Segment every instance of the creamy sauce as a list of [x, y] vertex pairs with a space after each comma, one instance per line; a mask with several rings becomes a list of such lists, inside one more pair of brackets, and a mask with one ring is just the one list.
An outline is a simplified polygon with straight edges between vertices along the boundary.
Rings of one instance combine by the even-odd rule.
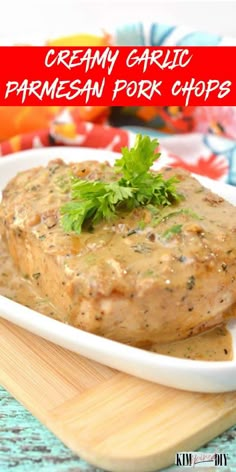
[[[89, 180], [102, 180], [110, 182], [118, 179], [112, 168], [93, 161], [74, 164], [67, 166], [59, 159], [44, 167], [35, 168], [18, 174], [4, 189], [2, 202], [0, 206], [0, 232], [6, 240], [14, 262], [26, 280], [17, 277], [16, 284], [21, 284], [20, 289], [9, 296], [40, 311], [65, 320], [72, 325], [89, 332], [125, 343], [147, 348], [156, 343], [162, 344], [190, 337], [226, 322], [230, 307], [236, 304], [236, 248], [235, 244], [236, 224], [236, 209], [219, 197], [212, 194], [183, 171], [178, 171], [178, 190], [184, 196], [178, 204], [167, 208], [158, 208], [151, 206], [136, 208], [132, 212], [119, 211], [115, 219], [101, 221], [93, 227], [85, 225], [80, 235], [75, 235], [62, 229], [60, 208], [71, 199], [68, 185], [71, 174], [82, 176]], [[37, 292], [36, 301], [24, 294], [24, 282], [29, 293], [32, 284]], [[166, 168], [162, 174], [168, 179], [176, 172]], [[3, 289], [9, 290], [9, 285], [3, 281]], [[49, 299], [57, 309], [48, 306]], [[38, 293], [44, 297], [42, 303]]]
[[[232, 339], [229, 331], [223, 325], [199, 335], [180, 341], [167, 344], [152, 346], [152, 351], [162, 354], [181, 358], [198, 359], [208, 361], [220, 361], [232, 359]], [[65, 322], [63, 314], [58, 311], [50, 301], [48, 296], [44, 297], [40, 296], [36, 289], [27, 277], [24, 277], [19, 274], [8, 252], [5, 243], [0, 239], [0, 294], [32, 309], [58, 320]]]
[[186, 358], [195, 360], [216, 361], [232, 360], [233, 355], [232, 346], [232, 338], [230, 333], [224, 325], [222, 325], [199, 335], [180, 341], [161, 345], [155, 345], [152, 347], [152, 351], [165, 355], [181, 358]]
[[0, 294], [12, 300], [39, 312], [56, 319], [63, 320], [63, 314], [59, 312], [49, 300], [48, 296], [43, 298], [37, 291], [26, 275], [26, 277], [21, 276], [17, 270], [7, 250], [6, 245], [0, 238]]

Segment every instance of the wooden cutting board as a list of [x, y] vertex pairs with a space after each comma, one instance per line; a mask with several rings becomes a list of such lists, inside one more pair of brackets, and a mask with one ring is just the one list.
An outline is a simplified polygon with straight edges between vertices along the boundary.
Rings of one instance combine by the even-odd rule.
[[116, 371], [75, 354], [30, 333], [4, 320], [0, 320], [0, 382], [5, 388], [68, 446], [79, 455], [92, 464], [111, 471], [128, 472], [141, 472], [157, 470], [174, 463], [176, 452], [196, 449], [229, 427], [236, 423], [236, 393], [216, 394], [203, 394], [180, 391], [145, 381]]

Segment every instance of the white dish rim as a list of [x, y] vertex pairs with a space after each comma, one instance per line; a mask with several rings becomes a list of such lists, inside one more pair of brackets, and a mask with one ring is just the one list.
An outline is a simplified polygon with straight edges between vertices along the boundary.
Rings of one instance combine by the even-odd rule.
[[[219, 392], [236, 390], [236, 361], [235, 355], [232, 361], [206, 361], [175, 358], [147, 351], [120, 343], [88, 333], [41, 314], [8, 299], [0, 295], [0, 308], [2, 317], [65, 348], [72, 350], [98, 362], [103, 363], [111, 367], [148, 380], [166, 385], [171, 387], [194, 391], [218, 393]], [[51, 159], [60, 157], [67, 162], [77, 159], [81, 160], [92, 159], [113, 161], [118, 154], [102, 149], [71, 147], [61, 147], [61, 146], [28, 150], [6, 156], [0, 159], [0, 191], [3, 185], [4, 175], [6, 171], [13, 176], [21, 169], [44, 165]], [[203, 177], [197, 176], [198, 180], [204, 185], [221, 194], [226, 198], [236, 203], [236, 196], [231, 196], [235, 188], [226, 184]], [[233, 336], [234, 353], [236, 351], [236, 323], [232, 322], [230, 330]], [[206, 376], [212, 377], [208, 382]], [[231, 381], [233, 375], [235, 378], [235, 382]], [[106, 358], [108, 353], [113, 355]]]

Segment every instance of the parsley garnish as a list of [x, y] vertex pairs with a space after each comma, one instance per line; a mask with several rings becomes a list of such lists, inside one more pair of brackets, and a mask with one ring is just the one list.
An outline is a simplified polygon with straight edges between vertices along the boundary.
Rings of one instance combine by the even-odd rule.
[[81, 233], [84, 223], [94, 224], [98, 223], [101, 219], [110, 220], [121, 210], [129, 211], [139, 206], [152, 205], [158, 206], [159, 208], [171, 205], [171, 204], [180, 200], [180, 195], [177, 193], [175, 185], [178, 181], [175, 177], [165, 180], [161, 173], [154, 173], [149, 170], [154, 162], [161, 155], [154, 153], [158, 145], [158, 141], [147, 136], [137, 135], [134, 147], [130, 149], [126, 147], [122, 149], [122, 157], [115, 161], [115, 168], [121, 177], [116, 182], [88, 181], [74, 177], [71, 178], [71, 194], [72, 200], [64, 205], [61, 209], [63, 229], [67, 232], [72, 232]]

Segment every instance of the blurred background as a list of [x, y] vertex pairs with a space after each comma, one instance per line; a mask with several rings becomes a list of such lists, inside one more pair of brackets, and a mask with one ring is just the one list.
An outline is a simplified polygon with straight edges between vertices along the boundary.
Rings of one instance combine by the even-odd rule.
[[1, 27], [0, 38], [4, 40], [8, 37], [17, 41], [21, 38], [31, 40], [34, 35], [34, 41], [48, 37], [55, 37], [59, 35], [77, 33], [91, 27], [97, 29], [101, 27], [109, 28], [118, 24], [133, 23], [138, 21], [185, 25], [191, 28], [223, 35], [236, 36], [235, 20], [236, 16], [236, 2], [232, 0], [205, 0], [142, 0], [57, 0], [8, 0], [1, 3], [0, 9]]
[[[151, 106], [118, 107], [92, 106], [44, 107], [0, 107], [0, 156], [27, 149], [44, 146], [68, 145], [93, 147], [119, 151], [122, 146], [132, 144], [134, 133], [140, 132], [161, 137], [161, 142], [177, 164], [213, 178], [218, 178], [235, 185], [236, 181], [236, 107], [226, 107], [190, 106], [186, 107], [170, 106], [159, 107]], [[8, 0], [0, 5], [1, 26], [0, 31], [0, 45], [101, 46], [111, 45], [146, 46], [219, 46], [223, 45], [236, 46], [236, 1], [230, 0], [184, 0], [49, 0]], [[232, 68], [236, 59], [233, 55]]]

